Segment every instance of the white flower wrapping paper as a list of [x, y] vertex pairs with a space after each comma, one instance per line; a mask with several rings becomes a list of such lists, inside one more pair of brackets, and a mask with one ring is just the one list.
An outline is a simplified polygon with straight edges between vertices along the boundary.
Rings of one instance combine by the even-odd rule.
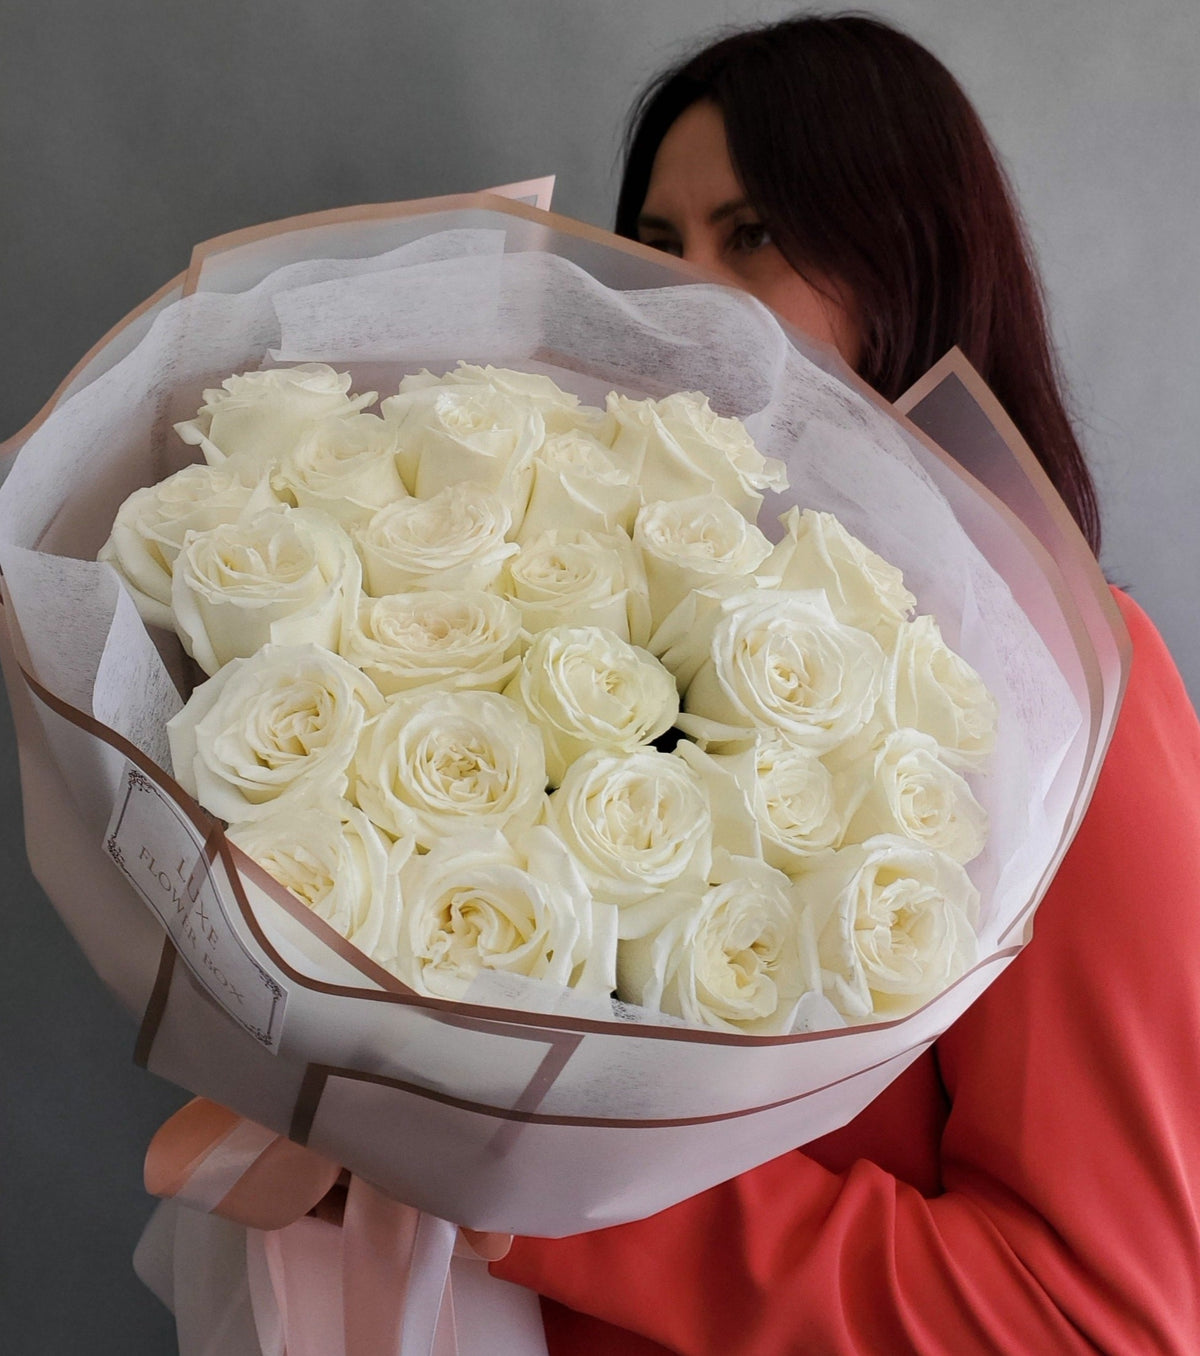
[[[1107, 737], [1112, 683], [1062, 571], [1009, 517], [864, 394], [824, 370], [756, 303], [572, 223], [485, 199], [453, 210], [354, 214], [252, 233], [199, 252], [189, 276], [101, 346], [24, 445], [0, 496], [6, 670], [22, 744], [29, 848], [36, 872], [101, 976], [143, 1023], [141, 1052], [149, 1068], [338, 1160], [399, 1199], [473, 1228], [557, 1235], [641, 1217], [830, 1130], [856, 1113], [994, 979], [1027, 937], [1029, 913], [1077, 821]], [[717, 410], [743, 418], [766, 461], [738, 449], [713, 469], [684, 420], [668, 424], [686, 494], [758, 504], [764, 530], [792, 503], [829, 513], [903, 572], [906, 586], [999, 699], [1001, 737], [978, 791], [990, 820], [988, 847], [970, 868], [979, 892], [979, 961], [913, 1015], [860, 1028], [763, 1037], [620, 1020], [599, 974], [546, 1009], [538, 975], [585, 965], [586, 946], [548, 895], [524, 972], [480, 972], [467, 1002], [413, 997], [227, 843], [167, 775], [164, 725], [182, 704], [170, 676], [181, 652], [156, 646], [105, 564], [92, 560], [127, 495], [180, 469], [189, 451], [169, 434], [227, 374], [260, 364], [329, 362], [352, 375], [349, 391], [394, 390], [399, 373], [447, 369], [456, 359], [541, 371], [591, 404], [612, 388], [632, 397], [703, 389]], [[105, 851], [114, 815], [138, 791], [164, 807], [191, 855], [154, 861], [189, 927], [200, 902], [271, 998], [271, 1027], [254, 1032], [231, 995], [218, 1002], [188, 933], [164, 927]], [[646, 429], [629, 420], [599, 490], [572, 481], [571, 465], [600, 455], [589, 441], [496, 480], [484, 505], [446, 502], [443, 513], [473, 513], [482, 547], [477, 562], [444, 561], [458, 589], [517, 560], [493, 529], [518, 503], [537, 504], [540, 476], [574, 486], [577, 518], [537, 527], [579, 536], [633, 525], [629, 489]], [[499, 890], [528, 869], [566, 894], [588, 886], [545, 829], [517, 827], [510, 840], [484, 822], [468, 842], [405, 859], [399, 875], [433, 909], [447, 869], [467, 864]], [[433, 495], [451, 494], [464, 466], [487, 468], [494, 452], [479, 442], [471, 381], [412, 386], [384, 416], [421, 421], [429, 446], [412, 469]], [[782, 766], [729, 702], [720, 717], [745, 739], [730, 763], [692, 768], [696, 775], [733, 778], [764, 803], [758, 834], [798, 816], [817, 839], [828, 830], [803, 769]], [[378, 928], [358, 891], [388, 851], [342, 810], [343, 836], [318, 835], [294, 879], [331, 917]], [[980, 750], [953, 699], [920, 683], [940, 637], [922, 631], [895, 674], [865, 655], [829, 655], [899, 704], [930, 706], [969, 770]], [[550, 624], [537, 638], [550, 667], [509, 673], [503, 618], [481, 616], [483, 686], [560, 708], [574, 627]], [[385, 622], [346, 610], [333, 549], [324, 542], [281, 549], [307, 614], [363, 637]], [[821, 966], [842, 967], [845, 1012], [853, 1013], [866, 983], [904, 987], [903, 956], [871, 955], [872, 974], [844, 965], [845, 919], [831, 903], [816, 939]], [[290, 797], [305, 815], [345, 788], [256, 785], [244, 750], [240, 793], [266, 842], [275, 800]], [[368, 438], [351, 434], [270, 487], [277, 498], [318, 492], [326, 459], [364, 457], [363, 504], [371, 504]], [[223, 469], [237, 469], [237, 408], [196, 420], [196, 444]], [[622, 900], [623, 860], [591, 841], [587, 871], [614, 884], [607, 928], [645, 901]], [[316, 677], [352, 726], [383, 695], [326, 672]], [[404, 551], [439, 542], [436, 522], [382, 542], [378, 558], [404, 592]], [[696, 950], [661, 975], [684, 1013], [707, 992]], [[569, 403], [548, 399], [539, 415], [556, 436], [583, 439]], [[742, 923], [715, 886], [701, 931], [710, 939]], [[306, 392], [348, 424], [365, 417], [341, 389]], [[882, 842], [897, 811], [891, 802], [859, 806]], [[579, 752], [566, 722], [558, 807], [577, 792], [565, 768]], [[659, 721], [645, 692], [619, 719], [648, 730]], [[767, 864], [754, 907], [775, 916], [777, 869]], [[848, 866], [870, 905], [874, 847]], [[898, 776], [919, 777], [919, 748], [892, 751]], [[712, 529], [732, 552], [759, 551], [714, 516]], [[722, 633], [719, 606], [680, 645]], [[397, 789], [383, 764], [362, 769], [385, 798]], [[839, 706], [808, 739], [818, 749], [846, 714]], [[790, 526], [781, 569], [811, 546]], [[437, 809], [396, 802], [406, 829]], [[918, 922], [922, 940], [949, 924], [933, 915]], [[785, 463], [792, 485], [781, 499], [773, 458]], [[215, 701], [238, 698], [236, 664]], [[697, 672], [735, 644], [697, 653]], [[152, 561], [142, 590], [162, 589]], [[797, 943], [779, 923], [780, 952]], [[605, 793], [637, 797], [636, 782]]]

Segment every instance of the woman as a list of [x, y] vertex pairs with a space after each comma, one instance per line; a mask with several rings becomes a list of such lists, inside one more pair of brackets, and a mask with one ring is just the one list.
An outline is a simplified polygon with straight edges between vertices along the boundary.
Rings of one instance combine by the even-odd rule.
[[[1177, 673], [1153, 627], [1132, 601], [1117, 595], [1135, 644], [1128, 697], [1087, 818], [1039, 911], [1034, 940], [966, 1015], [875, 1102], [845, 1128], [645, 1221], [558, 1241], [520, 1239], [495, 1273], [541, 1292], [551, 1353], [779, 1356], [783, 1353], [1193, 1353], [1200, 1350], [1200, 911], [1200, 731]], [[799, 328], [832, 345], [876, 390], [893, 399], [955, 343], [984, 375], [1034, 448], [1094, 549], [1100, 541], [1095, 492], [1063, 406], [1027, 246], [990, 143], [957, 83], [926, 50], [886, 25], [862, 17], [803, 18], [727, 38], [659, 79], [637, 109], [618, 212], [618, 230], [702, 265], [760, 297]]]

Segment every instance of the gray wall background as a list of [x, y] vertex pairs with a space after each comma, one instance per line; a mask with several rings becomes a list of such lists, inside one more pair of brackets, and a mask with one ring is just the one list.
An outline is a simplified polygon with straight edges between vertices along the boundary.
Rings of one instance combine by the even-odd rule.
[[[0, 439], [35, 414], [71, 365], [106, 329], [186, 263], [193, 242], [250, 224], [338, 205], [449, 193], [556, 171], [558, 210], [608, 225], [614, 200], [619, 127], [632, 96], [660, 65], [720, 26], [785, 16], [797, 6], [745, 0], [348, 0], [45, 0], [4, 10], [0, 31]], [[1105, 569], [1152, 613], [1177, 657], [1195, 700], [1200, 697], [1200, 634], [1193, 601], [1200, 570], [1200, 465], [1195, 446], [1200, 419], [1200, 329], [1195, 322], [1200, 266], [1200, 10], [1192, 0], [876, 0], [874, 11], [905, 26], [945, 59], [973, 96], [1012, 173], [1044, 268], [1055, 329], [1106, 512]], [[132, 1277], [128, 1256], [151, 1204], [140, 1190], [140, 1159], [150, 1133], [184, 1096], [130, 1065], [134, 1026], [97, 984], [30, 877], [24, 859], [12, 734], [0, 725], [0, 860], [5, 882], [0, 911], [0, 1318], [7, 1352], [161, 1354], [175, 1350], [169, 1317]]]

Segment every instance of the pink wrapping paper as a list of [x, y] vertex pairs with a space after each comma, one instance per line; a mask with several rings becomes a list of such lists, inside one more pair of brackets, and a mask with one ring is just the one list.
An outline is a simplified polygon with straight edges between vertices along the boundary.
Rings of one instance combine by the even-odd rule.
[[[995, 410], [953, 394], [940, 417], [959, 458], [992, 437], [1011, 453], [998, 489], [1036, 528], [1022, 527], [998, 496], [856, 382], [832, 355], [808, 348], [751, 299], [699, 282], [689, 269], [579, 224], [488, 196], [305, 217], [200, 246], [190, 269], [99, 345], [39, 418], [4, 449], [21, 454], [0, 494], [0, 568], [4, 569], [3, 658], [20, 740], [28, 848], [36, 874], [103, 980], [143, 1022], [137, 1057], [150, 1069], [340, 1163], [398, 1200], [474, 1229], [558, 1236], [648, 1215], [848, 1121], [952, 1022], [1020, 950], [1035, 906], [1081, 817], [1115, 718], [1127, 648], [1094, 562]], [[402, 372], [459, 358], [538, 368], [589, 399], [612, 385], [636, 394], [700, 387], [722, 411], [744, 417], [767, 454], [788, 457], [797, 486], [783, 500], [829, 509], [902, 568], [922, 607], [1001, 694], [1003, 754], [992, 785], [993, 843], [979, 869], [985, 902], [980, 962], [934, 1002], [899, 1022], [762, 1039], [626, 1021], [566, 997], [549, 1010], [522, 1010], [531, 996], [498, 987], [481, 1006], [419, 998], [357, 953], [243, 857], [168, 775], [161, 724], [172, 707], [179, 652], [155, 644], [95, 553], [123, 496], [189, 459], [168, 426], [195, 411], [201, 389], [246, 366], [320, 358], [387, 393]]]

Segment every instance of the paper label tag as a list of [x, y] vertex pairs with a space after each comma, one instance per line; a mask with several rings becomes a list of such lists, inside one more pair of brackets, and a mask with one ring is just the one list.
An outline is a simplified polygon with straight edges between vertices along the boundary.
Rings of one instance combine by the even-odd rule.
[[183, 962], [223, 1009], [273, 1053], [277, 1052], [283, 1025], [288, 992], [250, 955], [230, 923], [231, 907], [226, 904], [195, 827], [165, 793], [139, 769], [129, 763], [105, 837], [105, 849], [167, 929]]

